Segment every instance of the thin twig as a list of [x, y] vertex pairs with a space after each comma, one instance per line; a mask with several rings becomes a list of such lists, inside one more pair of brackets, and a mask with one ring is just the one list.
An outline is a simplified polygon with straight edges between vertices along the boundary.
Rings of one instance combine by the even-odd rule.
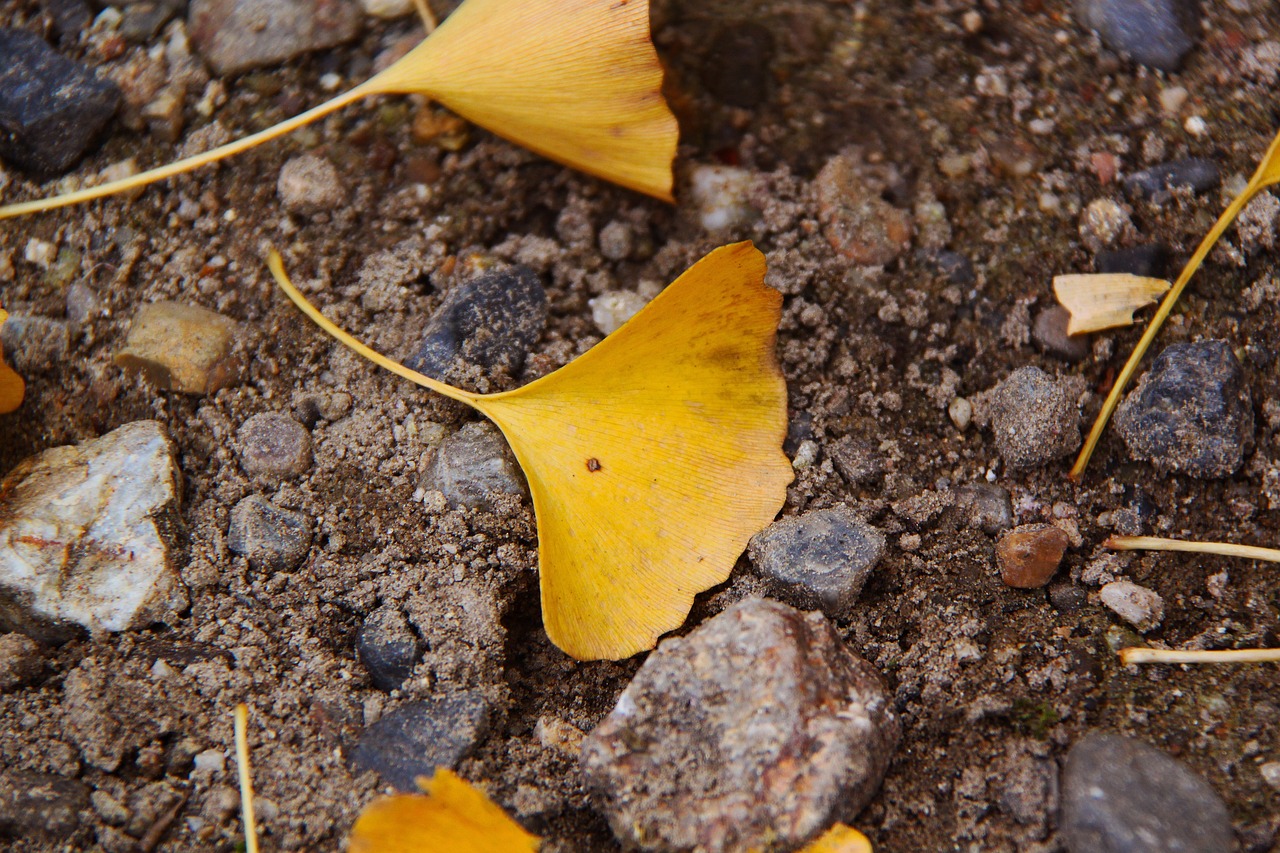
[[250, 767], [247, 731], [248, 708], [243, 702], [235, 707], [234, 721], [236, 749], [243, 818], [247, 853], [258, 853], [258, 838], [253, 800], [253, 791]]
[[414, 5], [423, 24], [426, 35], [430, 35], [438, 26], [438, 22], [435, 16], [432, 12], [426, 0], [413, 0]]
[[1280, 549], [1243, 545], [1231, 543], [1194, 541], [1145, 536], [1128, 536], [1112, 535], [1103, 543], [1104, 547], [1114, 550], [1148, 550], [1202, 553], [1276, 562], [1280, 562]]
[[1193, 664], [1218, 663], [1243, 663], [1280, 662], [1280, 649], [1226, 650], [1183, 650], [1130, 647], [1119, 650], [1122, 664], [1162, 663]]

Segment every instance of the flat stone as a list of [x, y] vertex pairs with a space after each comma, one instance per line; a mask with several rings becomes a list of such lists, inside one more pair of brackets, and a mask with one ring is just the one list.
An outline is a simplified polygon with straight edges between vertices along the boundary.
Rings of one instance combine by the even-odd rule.
[[842, 618], [849, 616], [855, 601], [871, 572], [885, 553], [885, 536], [844, 506], [809, 512], [797, 517], [788, 517], [774, 523], [751, 539], [749, 550], [751, 561], [779, 597], [802, 609], [820, 609], [832, 616]]
[[384, 606], [376, 609], [365, 618], [360, 628], [357, 639], [357, 652], [369, 673], [371, 682], [380, 689], [387, 691], [396, 690], [411, 675], [424, 649], [423, 644], [400, 609], [392, 606]]
[[317, 154], [306, 154], [289, 159], [282, 168], [277, 183], [277, 193], [282, 203], [292, 212], [307, 215], [334, 210], [347, 202], [348, 195], [345, 185], [337, 169], [330, 160]]
[[442, 698], [407, 704], [385, 715], [362, 732], [354, 749], [350, 752], [349, 763], [354, 771], [376, 771], [386, 783], [403, 792], [419, 792], [415, 779], [419, 776], [431, 777], [438, 766], [453, 770], [488, 732], [490, 712], [489, 704], [480, 693], [462, 691]]
[[881, 266], [899, 258], [910, 246], [914, 230], [914, 221], [910, 212], [894, 207], [869, 188], [859, 176], [856, 164], [851, 158], [839, 155], [826, 162], [816, 179], [819, 218], [825, 235], [838, 255], [858, 265]]
[[1055, 380], [1036, 367], [1024, 367], [1015, 371], [996, 387], [993, 395], [992, 422], [996, 448], [1007, 465], [1014, 469], [1029, 469], [1044, 465], [1073, 452], [1080, 447], [1079, 412], [1075, 401], [1064, 383]]
[[1061, 837], [1069, 853], [1225, 853], [1236, 849], [1230, 818], [1223, 801], [1208, 783], [1180, 762], [1139, 740], [1110, 733], [1091, 732], [1070, 749], [1063, 772]]
[[[10, 838], [58, 842], [56, 849], [64, 849], [62, 845], [74, 841], [81, 826], [89, 820], [89, 788], [84, 783], [53, 774], [14, 769], [0, 772], [0, 839]], [[86, 849], [76, 845], [65, 849]]]
[[123, 350], [115, 356], [114, 363], [127, 370], [142, 373], [157, 388], [199, 395], [212, 394], [239, 381], [242, 365], [232, 351], [240, 327], [235, 321], [203, 308], [179, 303], [163, 301], [141, 305], [135, 315]]
[[55, 173], [67, 170], [87, 152], [115, 112], [121, 98], [120, 90], [114, 84], [95, 76], [89, 67], [61, 56], [35, 34], [22, 30], [0, 28], [0, 117], [0, 158], [21, 168], [43, 173]]
[[312, 539], [312, 523], [305, 515], [279, 507], [257, 494], [245, 497], [232, 509], [227, 536], [227, 546], [230, 550], [247, 558], [251, 566], [259, 570], [290, 571], [298, 567], [309, 551]]
[[310, 434], [306, 428], [288, 415], [273, 412], [255, 414], [242, 424], [237, 433], [241, 464], [247, 474], [273, 481], [300, 475], [306, 472], [312, 463], [312, 444]]
[[173, 447], [159, 422], [137, 421], [81, 445], [53, 448], [20, 463], [0, 484], [4, 512], [0, 512], [0, 629], [18, 630], [38, 638], [67, 639], [71, 625], [106, 631], [132, 630], [170, 619], [188, 605], [187, 594], [175, 566], [175, 539], [182, 524], [179, 509], [179, 473], [173, 455]]
[[989, 535], [995, 535], [1013, 526], [1013, 514], [1011, 497], [1007, 489], [994, 484], [976, 482], [964, 484], [955, 489], [953, 505], [959, 515], [970, 527], [982, 530]]
[[1126, 187], [1144, 198], [1161, 203], [1170, 199], [1174, 190], [1183, 188], [1198, 192], [1204, 192], [1217, 187], [1221, 179], [1220, 169], [1214, 161], [1204, 158], [1184, 158], [1143, 169], [1128, 176], [1125, 180]]
[[1200, 14], [1195, 0], [1074, 0], [1075, 16], [1082, 26], [1097, 32], [1108, 48], [1138, 63], [1164, 71], [1176, 71], [1187, 53], [1193, 48], [1199, 28]]
[[17, 633], [0, 634], [0, 694], [10, 692], [28, 684], [38, 677], [44, 665], [41, 646], [25, 635]]
[[540, 337], [545, 327], [548, 309], [545, 289], [532, 268], [517, 266], [487, 272], [450, 290], [428, 321], [417, 350], [405, 363], [409, 368], [446, 382], [455, 383], [468, 377], [468, 368], [486, 373], [501, 370], [514, 377], [519, 373], [530, 350]]
[[1067, 533], [1057, 526], [1045, 523], [1023, 524], [1007, 532], [999, 539], [996, 549], [997, 561], [1003, 582], [1010, 587], [1027, 589], [1044, 587], [1057, 571], [1070, 543]]
[[420, 486], [423, 491], [440, 491], [450, 507], [491, 510], [495, 508], [494, 497], [503, 495], [521, 497], [528, 493], [523, 474], [500, 431], [486, 421], [467, 424], [441, 442], [429, 464]]
[[1154, 591], [1128, 581], [1113, 581], [1103, 586], [1099, 594], [1102, 603], [1141, 633], [1145, 633], [1157, 627], [1163, 619], [1164, 609], [1162, 597]]
[[834, 820], [852, 820], [875, 794], [898, 741], [899, 729], [889, 694], [874, 667], [848, 650], [824, 615], [801, 612], [778, 602], [750, 598], [731, 607], [682, 638], [665, 639], [647, 658], [606, 719], [584, 741], [580, 757], [584, 784], [624, 848], [646, 850], [743, 851], [760, 848], [792, 849], [826, 829]]
[[352, 40], [359, 34], [362, 22], [362, 11], [359, 4], [350, 0], [191, 0], [188, 18], [188, 31], [197, 50], [218, 75], [234, 75], [256, 68], [279, 64], [307, 52], [333, 47]]

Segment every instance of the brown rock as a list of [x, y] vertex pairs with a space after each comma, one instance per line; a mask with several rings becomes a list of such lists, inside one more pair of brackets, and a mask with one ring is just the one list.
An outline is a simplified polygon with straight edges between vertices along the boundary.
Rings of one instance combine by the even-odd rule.
[[913, 221], [910, 212], [893, 207], [859, 176], [855, 159], [841, 155], [829, 160], [816, 179], [819, 217], [826, 237], [836, 252], [856, 264], [871, 266], [885, 265], [899, 257], [910, 245], [913, 233]]
[[1004, 583], [1011, 587], [1027, 589], [1040, 588], [1047, 584], [1059, 567], [1069, 543], [1069, 538], [1066, 532], [1051, 524], [1035, 523], [1019, 526], [1005, 533], [997, 543], [997, 560]]
[[28, 683], [38, 676], [43, 665], [39, 645], [29, 638], [19, 633], [0, 634], [0, 694], [16, 689]]
[[143, 305], [136, 314], [126, 341], [126, 347], [113, 359], [117, 365], [127, 370], [141, 372], [158, 388], [200, 395], [211, 394], [238, 381], [242, 365], [232, 352], [239, 326], [234, 321], [208, 309], [172, 302], [164, 301]]
[[359, 4], [346, 0], [192, 0], [188, 18], [188, 27], [192, 40], [200, 54], [217, 74], [230, 75], [282, 62], [306, 52], [332, 47], [351, 40], [359, 33], [362, 20]]

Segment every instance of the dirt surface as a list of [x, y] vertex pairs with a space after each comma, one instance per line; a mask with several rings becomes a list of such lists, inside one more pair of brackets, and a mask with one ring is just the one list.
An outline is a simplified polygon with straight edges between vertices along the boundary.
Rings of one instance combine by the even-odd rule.
[[[30, 373], [23, 409], [0, 419], [0, 472], [44, 448], [77, 442], [143, 417], [162, 421], [180, 451], [190, 609], [176, 624], [45, 647], [45, 668], [34, 684], [0, 696], [0, 766], [73, 776], [128, 808], [127, 820], [100, 805], [70, 835], [74, 850], [132, 843], [179, 805], [155, 850], [232, 850], [243, 842], [234, 799], [235, 769], [191, 770], [191, 755], [230, 748], [233, 705], [250, 704], [256, 783], [268, 850], [337, 850], [358, 811], [380, 788], [373, 774], [353, 775], [343, 759], [360, 728], [403, 702], [474, 688], [495, 707], [487, 736], [459, 769], [557, 850], [613, 850], [612, 836], [583, 793], [571, 737], [539, 739], [534, 727], [589, 730], [607, 713], [641, 661], [574, 663], [548, 642], [539, 619], [534, 518], [528, 500], [500, 502], [494, 511], [448, 511], [414, 499], [438, 423], [450, 431], [474, 416], [362, 361], [323, 335], [273, 289], [262, 256], [277, 245], [300, 284], [333, 319], [385, 353], [405, 358], [439, 297], [483, 256], [530, 264], [548, 286], [552, 320], [517, 382], [543, 375], [599, 342], [587, 300], [608, 289], [651, 292], [716, 245], [748, 238], [769, 255], [769, 282], [786, 295], [778, 348], [796, 424], [807, 423], [821, 454], [798, 473], [783, 514], [846, 503], [889, 536], [889, 549], [840, 632], [884, 674], [896, 696], [904, 737], [879, 795], [855, 821], [883, 851], [1054, 849], [1054, 818], [1035, 789], [1080, 733], [1097, 726], [1138, 736], [1185, 761], [1223, 794], [1246, 850], [1270, 850], [1280, 811], [1257, 766], [1280, 759], [1280, 675], [1274, 667], [1123, 669], [1110, 648], [1136, 640], [1079, 578], [1122, 511], [1157, 534], [1278, 544], [1280, 425], [1274, 219], [1231, 233], [1193, 283], [1157, 345], [1212, 336], [1232, 342], [1245, 365], [1258, 419], [1253, 450], [1239, 474], [1217, 482], [1154, 474], [1109, 432], [1080, 486], [1066, 480], [1069, 459], [1031, 472], [1006, 472], [987, 429], [956, 429], [946, 410], [953, 397], [981, 393], [1024, 364], [1085, 379], [1084, 427], [1139, 331], [1102, 333], [1085, 359], [1068, 365], [1031, 344], [1029, 316], [1051, 302], [1050, 276], [1094, 267], [1077, 229], [1083, 207], [1102, 197], [1131, 206], [1133, 227], [1114, 246], [1161, 242], [1170, 247], [1172, 275], [1225, 203], [1220, 189], [1154, 203], [1131, 199], [1107, 173], [1111, 154], [1121, 174], [1191, 154], [1216, 161], [1227, 184], [1250, 173], [1275, 132], [1274, 73], [1250, 60], [1252, 47], [1280, 38], [1280, 19], [1264, 0], [1205, 3], [1205, 26], [1184, 70], [1168, 77], [1118, 61], [1073, 23], [1067, 2], [663, 2], [652, 13], [682, 131], [678, 180], [699, 164], [734, 163], [750, 171], [758, 221], [720, 234], [704, 231], [683, 187], [674, 208], [565, 170], [473, 127], [457, 153], [413, 141], [409, 123], [419, 107], [404, 98], [354, 106], [302, 133], [137, 195], [0, 224], [0, 303], [11, 312], [65, 319], [71, 283], [90, 287], [103, 308], [76, 328], [67, 358]], [[241, 135], [323, 100], [322, 76], [363, 80], [379, 52], [418, 31], [413, 18], [369, 24], [357, 43], [222, 83], [209, 117], [197, 108], [206, 88], [189, 91], [180, 142], [120, 126], [71, 174], [84, 177], [131, 156], [144, 165], [168, 161], [193, 134]], [[1178, 555], [1120, 555], [1126, 576], [1164, 596], [1166, 619], [1146, 640], [1181, 647], [1279, 646], [1280, 574], [1266, 564]], [[138, 305], [163, 298], [195, 303], [241, 321], [248, 369], [241, 383], [206, 397], [164, 393], [112, 365]], [[881, 269], [858, 267], [836, 253], [820, 228], [815, 175], [840, 150], [850, 151], [888, 203], [916, 218], [913, 247]], [[1017, 522], [1058, 521], [1079, 533], [1048, 590], [1006, 588], [994, 563], [995, 540], [948, 506], [951, 488], [990, 480], [1010, 491]], [[231, 506], [253, 491], [315, 519], [315, 543], [298, 570], [254, 571], [224, 544]], [[316, 421], [311, 470], [276, 487], [252, 480], [239, 467], [235, 430], [254, 413], [344, 407], [350, 412]], [[428, 651], [398, 695], [374, 688], [354, 652], [362, 615], [383, 604], [403, 605]], [[285, 212], [275, 190], [283, 162], [310, 149], [337, 163], [350, 195], [344, 207], [306, 217]], [[762, 98], [752, 107], [725, 105], [711, 48], [720, 32], [752, 22], [766, 30]], [[825, 452], [848, 435], [883, 455], [884, 475], [850, 487]], [[764, 587], [744, 558], [728, 583], [700, 597], [685, 629]], [[121, 76], [164, 36], [109, 57], [90, 39], [62, 50]], [[393, 248], [409, 272], [371, 292], [356, 285], [363, 264]], [[596, 236], [613, 220], [632, 228], [636, 249], [624, 261], [606, 258]], [[38, 3], [6, 0], [0, 23], [40, 30]], [[975, 277], [948, 277], [929, 256], [941, 248], [968, 258]], [[24, 258], [29, 240], [49, 241], [67, 260], [44, 270]], [[6, 202], [55, 190], [10, 169]], [[1185, 105], [1166, 113], [1159, 96], [1175, 85], [1187, 89]], [[50, 843], [17, 840], [14, 851], [54, 850]]]

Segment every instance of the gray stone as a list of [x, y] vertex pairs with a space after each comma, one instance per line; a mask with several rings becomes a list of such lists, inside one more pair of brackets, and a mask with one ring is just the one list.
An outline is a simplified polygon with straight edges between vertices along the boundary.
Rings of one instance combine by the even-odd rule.
[[631, 255], [634, 248], [634, 234], [631, 226], [625, 222], [615, 220], [608, 223], [601, 230], [598, 237], [601, 253], [608, 259], [617, 261], [626, 259]]
[[178, 508], [179, 476], [172, 445], [159, 422], [140, 420], [80, 445], [54, 448], [21, 462], [0, 484], [4, 510], [0, 515], [0, 629], [18, 630], [41, 639], [66, 639], [77, 624], [93, 630], [119, 631], [138, 628], [169, 619], [188, 605], [187, 594], [175, 566], [174, 549], [182, 521]]
[[1201, 478], [1221, 478], [1237, 472], [1253, 439], [1254, 419], [1251, 397], [1242, 366], [1227, 342], [1218, 340], [1169, 345], [1158, 357], [1136, 387], [1119, 406], [1114, 420], [1133, 458], [1150, 461], [1160, 472], [1178, 472]]
[[63, 845], [74, 841], [81, 827], [89, 816], [89, 787], [79, 781], [52, 774], [15, 769], [0, 773], [0, 841], [7, 838], [58, 843], [55, 848], [64, 850]]
[[827, 452], [835, 467], [849, 486], [867, 486], [880, 481], [884, 476], [888, 468], [888, 462], [878, 443], [869, 439], [847, 435], [842, 437], [829, 447]]
[[524, 477], [500, 430], [486, 422], [476, 422], [465, 425], [442, 441], [428, 466], [420, 487], [424, 491], [440, 491], [450, 507], [491, 510], [495, 508], [494, 497], [503, 495], [520, 497], [528, 493]]
[[375, 771], [389, 784], [403, 792], [417, 792], [416, 776], [431, 777], [438, 766], [453, 769], [472, 752], [478, 742], [488, 733], [490, 704], [477, 692], [462, 691], [442, 698], [405, 705], [387, 714], [363, 731], [348, 761], [355, 771]]
[[337, 169], [330, 160], [322, 156], [309, 153], [292, 158], [282, 167], [277, 183], [277, 193], [282, 203], [292, 212], [306, 215], [333, 210], [347, 202], [347, 190]]
[[424, 647], [400, 608], [384, 606], [373, 611], [364, 620], [357, 636], [357, 652], [368, 671], [373, 684], [380, 689], [387, 691], [396, 690], [411, 675]]
[[278, 64], [307, 52], [332, 47], [351, 40], [359, 34], [362, 18], [359, 4], [350, 0], [192, 0], [188, 17], [188, 29], [197, 50], [215, 72], [221, 75], [233, 75], [256, 68]]
[[1164, 614], [1163, 598], [1154, 591], [1128, 581], [1113, 581], [1103, 586], [1099, 593], [1102, 603], [1141, 633], [1145, 633], [1159, 626]]
[[308, 553], [312, 538], [311, 521], [305, 515], [278, 507], [262, 496], [254, 494], [244, 498], [232, 509], [227, 536], [227, 546], [231, 551], [246, 557], [253, 568], [274, 571], [291, 571], [299, 565]]
[[1095, 268], [1098, 273], [1126, 273], [1148, 277], [1163, 277], [1167, 263], [1168, 251], [1164, 245], [1156, 243], [1100, 252], [1095, 256]]
[[1044, 587], [1057, 571], [1070, 543], [1067, 533], [1057, 526], [1046, 523], [1032, 523], [1019, 526], [1004, 533], [997, 542], [996, 552], [997, 562], [1003, 582], [1008, 586], [1023, 589], [1034, 589]]
[[269, 412], [253, 415], [242, 424], [237, 435], [242, 466], [247, 474], [270, 480], [276, 480], [303, 474], [312, 464], [312, 446], [310, 434], [304, 426], [289, 416], [279, 413]]
[[1125, 179], [1125, 187], [1141, 196], [1156, 202], [1164, 202], [1172, 197], [1172, 191], [1181, 188], [1202, 192], [1215, 188], [1220, 182], [1220, 169], [1214, 161], [1203, 158], [1186, 158], [1150, 167], [1132, 174]]
[[960, 516], [970, 527], [982, 530], [989, 535], [995, 535], [1013, 526], [1013, 515], [1011, 497], [1007, 489], [997, 485], [979, 482], [963, 484], [954, 490], [954, 506]]
[[1037, 313], [1033, 324], [1032, 335], [1035, 342], [1044, 352], [1068, 362], [1077, 362], [1087, 358], [1091, 351], [1091, 339], [1089, 334], [1068, 335], [1067, 331], [1071, 313], [1062, 305], [1053, 305]]
[[450, 290], [429, 320], [417, 350], [405, 363], [410, 368], [442, 381], [453, 382], [466, 378], [469, 368], [489, 372], [500, 370], [513, 377], [518, 374], [532, 346], [537, 342], [545, 327], [548, 309], [545, 289], [532, 269], [518, 265], [508, 268], [489, 271]]
[[1075, 15], [1081, 25], [1097, 32], [1108, 48], [1136, 62], [1164, 71], [1175, 71], [1194, 45], [1199, 26], [1200, 14], [1196, 0], [1075, 0]]
[[835, 820], [851, 820], [875, 794], [897, 743], [899, 731], [889, 694], [875, 669], [845, 646], [824, 615], [803, 613], [777, 602], [751, 598], [730, 608], [682, 638], [665, 639], [640, 668], [611, 713], [584, 741], [580, 761], [585, 785], [625, 848], [647, 850], [743, 851], [756, 848], [792, 849], [824, 830]]
[[1139, 740], [1108, 733], [1090, 732], [1069, 751], [1063, 774], [1061, 837], [1070, 853], [1226, 853], [1235, 849], [1231, 821], [1223, 801], [1205, 781], [1181, 763]]
[[187, 4], [185, 0], [127, 0], [123, 3], [119, 0], [115, 0], [114, 5], [122, 6], [122, 16], [119, 27], [119, 33], [128, 40], [135, 43], [146, 43], [156, 36], [165, 24], [184, 10]]
[[994, 389], [992, 409], [992, 424], [997, 450], [1010, 468], [1023, 469], [1039, 467], [1075, 451], [1081, 444], [1078, 408], [1066, 385], [1053, 379], [1037, 367], [1024, 367], [1015, 371]]
[[750, 557], [757, 570], [770, 584], [776, 594], [797, 607], [822, 610], [831, 616], [843, 618], [850, 615], [855, 601], [871, 572], [884, 554], [885, 536], [844, 506], [807, 513], [775, 522], [751, 540], [749, 548]]
[[0, 328], [0, 347], [11, 366], [23, 376], [45, 371], [64, 369], [70, 346], [70, 333], [66, 322], [38, 316], [11, 314]]
[[0, 158], [21, 168], [46, 173], [61, 172], [71, 167], [86, 153], [115, 112], [121, 97], [119, 87], [95, 76], [88, 67], [61, 56], [33, 33], [15, 29], [0, 29], [0, 145]]
[[237, 323], [217, 313], [197, 306], [162, 301], [141, 305], [133, 319], [124, 349], [114, 359], [115, 364], [127, 370], [141, 373], [158, 388], [199, 395], [210, 394], [239, 381], [242, 365], [233, 350], [239, 328]]
[[26, 685], [39, 676], [44, 664], [39, 645], [27, 636], [16, 633], [0, 634], [0, 694], [9, 692]]

